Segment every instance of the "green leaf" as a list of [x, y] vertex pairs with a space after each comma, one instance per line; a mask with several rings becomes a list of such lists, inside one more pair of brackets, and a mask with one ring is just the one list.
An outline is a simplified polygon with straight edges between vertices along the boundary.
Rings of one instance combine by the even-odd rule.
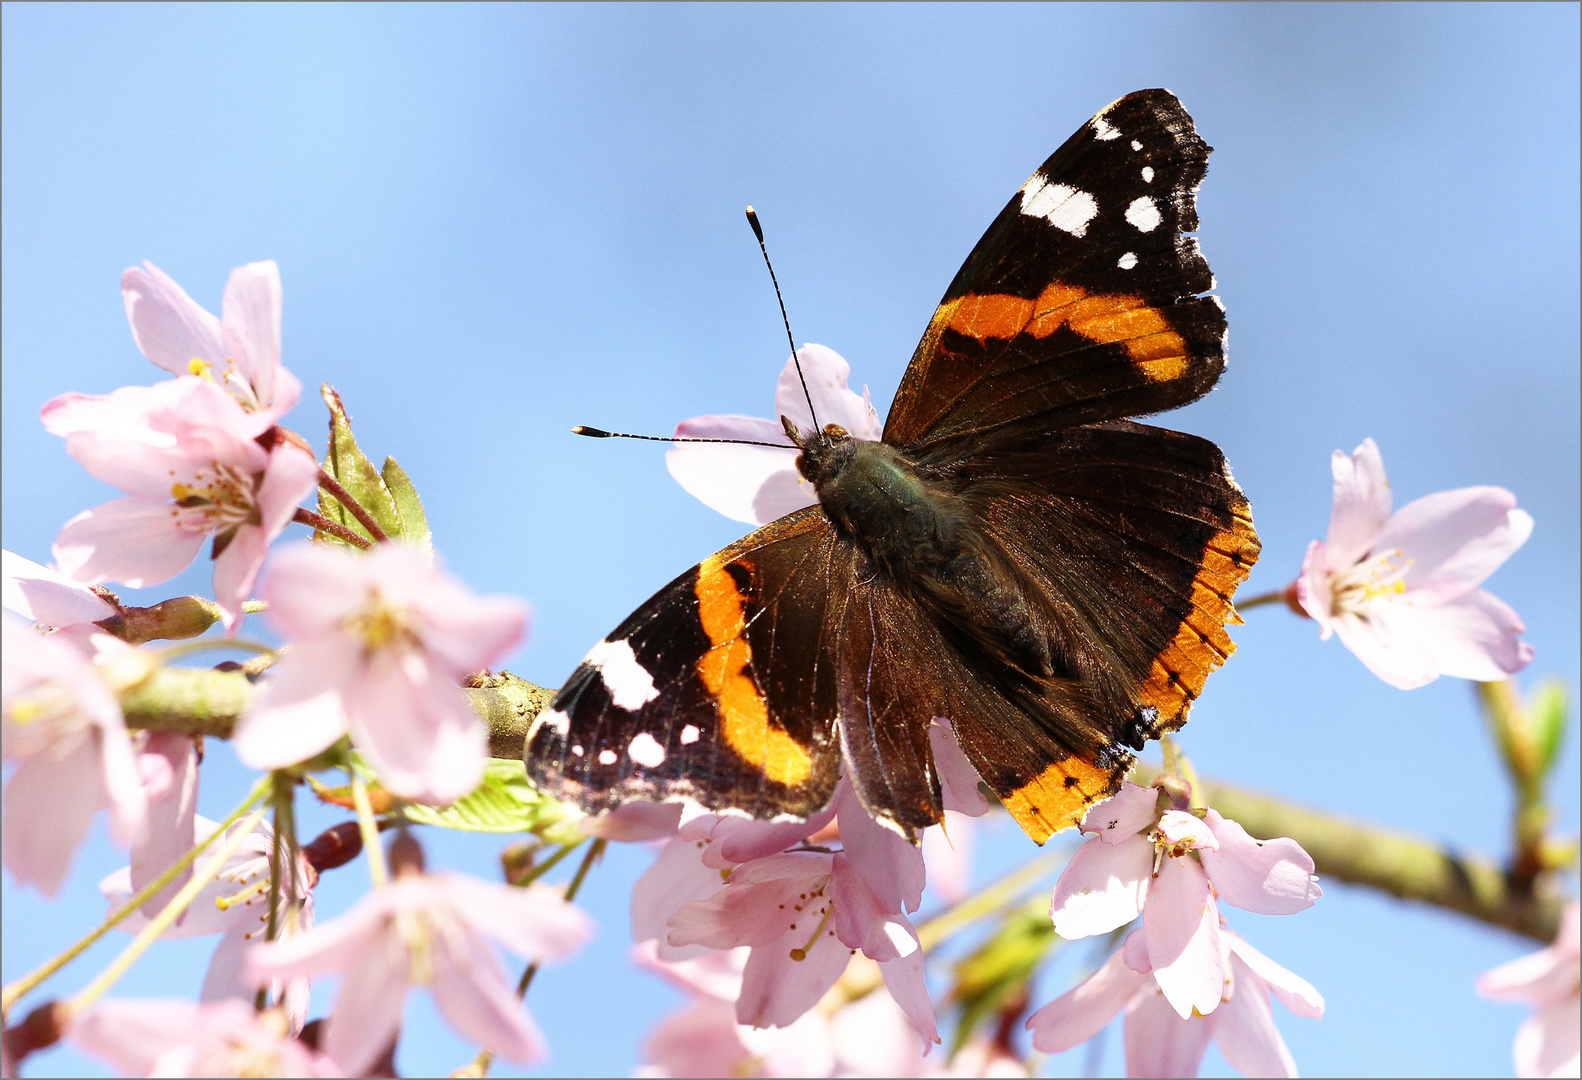
[[543, 794], [528, 781], [522, 761], [490, 758], [487, 762], [483, 781], [472, 793], [443, 808], [414, 803], [404, 804], [402, 813], [412, 822], [461, 831], [501, 833], [533, 832], [549, 844], [576, 843], [586, 838], [576, 824], [583, 815], [579, 809]]
[[1049, 916], [1047, 897], [1039, 896], [1007, 915], [996, 931], [979, 947], [956, 963], [954, 969], [955, 983], [949, 995], [962, 1009], [951, 1051], [953, 1056], [969, 1041], [978, 1027], [1011, 1001], [1025, 988], [1040, 964], [1062, 942], [1055, 933]]
[[410, 479], [393, 457], [387, 456], [382, 471], [382, 479], [393, 500], [402, 523], [401, 538], [428, 554], [432, 556], [432, 536], [418, 495]]
[[[323, 467], [363, 507], [386, 534], [392, 536], [406, 536], [399, 510], [383, 479], [357, 445], [343, 404], [337, 392], [325, 383], [320, 391], [330, 411], [330, 434]], [[332, 495], [321, 487], [319, 494], [319, 513], [372, 541], [372, 536], [357, 518]], [[314, 537], [318, 542], [344, 544], [342, 540], [321, 532]]]
[[1546, 776], [1556, 762], [1565, 731], [1568, 706], [1566, 685], [1558, 679], [1547, 679], [1539, 688], [1528, 709], [1534, 743], [1537, 753], [1539, 778]]

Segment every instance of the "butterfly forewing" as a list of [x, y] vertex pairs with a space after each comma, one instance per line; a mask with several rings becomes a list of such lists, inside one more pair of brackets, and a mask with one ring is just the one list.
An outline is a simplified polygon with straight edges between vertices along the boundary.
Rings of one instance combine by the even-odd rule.
[[885, 441], [911, 447], [979, 435], [1004, 425], [1064, 426], [1144, 415], [1177, 407], [1208, 392], [1223, 369], [1224, 314], [1217, 299], [1198, 295], [1213, 287], [1213, 276], [1189, 232], [1197, 227], [1195, 192], [1203, 177], [1210, 148], [1198, 137], [1185, 110], [1168, 91], [1148, 89], [1121, 98], [1082, 127], [1036, 171], [997, 217], [947, 290], [908, 368], [885, 426]]

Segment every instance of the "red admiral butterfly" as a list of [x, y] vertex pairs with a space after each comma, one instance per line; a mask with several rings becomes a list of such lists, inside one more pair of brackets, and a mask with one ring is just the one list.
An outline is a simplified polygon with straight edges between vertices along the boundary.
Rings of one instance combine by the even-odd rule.
[[1176, 97], [1159, 89], [1131, 93], [1100, 112], [1054, 153], [1010, 200], [952, 282], [912, 357], [878, 443], [856, 440], [834, 425], [806, 433], [785, 425], [820, 502], [761, 528], [679, 576], [595, 647], [537, 720], [528, 737], [527, 772], [538, 785], [597, 813], [632, 799], [681, 800], [761, 818], [807, 818], [829, 802], [842, 769], [873, 816], [908, 837], [941, 819], [941, 796], [928, 736], [933, 717], [949, 718], [962, 751], [1035, 842], [1080, 821], [1087, 805], [1115, 793], [1145, 741], [1182, 726], [1207, 677], [1231, 652], [1232, 597], [1261, 550], [1246, 500], [1212, 442], [1133, 421], [1206, 395], [1224, 369], [1225, 316], [1196, 240], [1195, 195], [1210, 151]]

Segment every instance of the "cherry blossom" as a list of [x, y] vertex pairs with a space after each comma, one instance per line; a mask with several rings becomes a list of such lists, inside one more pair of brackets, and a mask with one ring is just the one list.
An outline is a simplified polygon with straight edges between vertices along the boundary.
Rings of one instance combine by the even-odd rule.
[[282, 294], [278, 266], [271, 260], [244, 265], [231, 271], [222, 302], [222, 317], [218, 319], [191, 299], [177, 283], [150, 262], [122, 272], [122, 295], [137, 346], [152, 363], [176, 375], [198, 375], [222, 387], [248, 412], [254, 415], [259, 435], [299, 401], [301, 383], [280, 363]]
[[1558, 936], [1550, 946], [1487, 971], [1477, 981], [1478, 992], [1488, 999], [1529, 1003], [1535, 1009], [1519, 1028], [1513, 1052], [1517, 1074], [1523, 1077], [1557, 1077], [1576, 1076], [1582, 1066], [1582, 1037], [1579, 1033], [1578, 1013], [1582, 998], [1582, 909], [1574, 899], [1563, 912]]
[[303, 935], [255, 945], [245, 963], [254, 983], [334, 971], [342, 978], [322, 1046], [328, 1055], [350, 1075], [361, 1075], [397, 1033], [407, 987], [427, 986], [445, 1018], [460, 1034], [513, 1061], [534, 1065], [547, 1054], [543, 1037], [516, 997], [500, 961], [487, 942], [492, 939], [534, 963], [559, 961], [579, 950], [593, 934], [592, 920], [549, 887], [512, 888], [450, 873], [426, 874], [409, 863], [389, 884], [366, 895], [350, 912]]
[[[186, 938], [220, 934], [200, 992], [200, 1002], [215, 1002], [234, 997], [251, 1003], [257, 986], [243, 975], [243, 960], [252, 943], [263, 940], [268, 921], [273, 831], [266, 822], [256, 824], [214, 878], [198, 894], [179, 921], [163, 934], [165, 938]], [[194, 845], [210, 838], [219, 824], [171, 804], [188, 802], [183, 797], [189, 788], [195, 797], [196, 783], [179, 767], [174, 770], [168, 786], [176, 789], [177, 797], [150, 784], [151, 818], [167, 827], [169, 838], [133, 845], [131, 864], [107, 875], [98, 885], [113, 911]], [[314, 924], [312, 889], [318, 875], [298, 852], [290, 879], [283, 882], [277, 914], [277, 935], [284, 938], [307, 932]], [[307, 1017], [309, 980], [301, 977], [272, 983], [268, 989], [299, 1031]], [[139, 933], [189, 875], [190, 871], [119, 925], [126, 933]]]
[[72, 1025], [67, 1038], [82, 1051], [105, 1060], [125, 1075], [173, 1077], [331, 1077], [346, 1076], [330, 1059], [291, 1037], [289, 1022], [276, 1009], [256, 1014], [250, 1003], [232, 1000], [200, 1004], [177, 999], [106, 999]]
[[1367, 438], [1349, 458], [1338, 449], [1333, 455], [1334, 503], [1326, 541], [1312, 541], [1296, 585], [1296, 597], [1306, 613], [1319, 622], [1324, 640], [1335, 634], [1368, 668], [1390, 685], [1411, 690], [1443, 675], [1494, 682], [1526, 666], [1535, 654], [1531, 645], [1519, 639], [1525, 628], [1517, 614], [1501, 600], [1477, 587], [1526, 541], [1533, 528], [1533, 518], [1515, 506], [1515, 495], [1499, 487], [1471, 487], [1431, 494], [1392, 512], [1392, 496], [1377, 445]]
[[93, 624], [116, 615], [115, 608], [91, 588], [51, 567], [46, 567], [7, 550], [0, 553], [0, 604], [22, 616], [41, 629], [52, 630], [85, 626], [90, 633], [98, 631]]
[[[873, 820], [844, 780], [828, 808], [804, 823], [767, 823], [705, 814], [686, 822], [633, 891], [633, 937], [638, 941], [658, 939], [656, 955], [668, 961], [696, 958], [709, 950], [751, 947], [735, 1012], [739, 1022], [761, 1027], [790, 1025], [810, 1009], [838, 979], [856, 949], [878, 962], [888, 988], [924, 1041], [938, 1040], [934, 1017], [923, 979], [923, 956], [916, 932], [905, 914], [920, 904], [924, 867], [919, 850]], [[838, 817], [840, 850], [791, 846], [823, 829]]]
[[686, 992], [689, 1000], [685, 1006], [662, 1019], [643, 1041], [641, 1075], [680, 1077], [738, 1076], [800, 1077], [829, 1075], [834, 1067], [833, 1035], [826, 1017], [812, 1009], [786, 1027], [757, 1028], [737, 1022], [734, 1003], [740, 995], [749, 948], [743, 947], [725, 951], [707, 951], [697, 958], [678, 961], [661, 960], [656, 941], [648, 940], [634, 947], [633, 960]]
[[1259, 914], [1292, 914], [1311, 906], [1321, 894], [1311, 859], [1293, 839], [1255, 840], [1240, 826], [1209, 808], [1201, 818], [1179, 810], [1158, 811], [1158, 791], [1127, 782], [1115, 797], [1090, 809], [1081, 824], [1082, 831], [1098, 834], [1075, 852], [1056, 885], [1050, 908], [1056, 932], [1068, 940], [1109, 932], [1143, 915], [1143, 943], [1154, 977], [1165, 998], [1182, 1018], [1216, 1009], [1224, 979], [1218, 899]]
[[[802, 431], [814, 430], [814, 415], [808, 411], [808, 396], [813, 400], [819, 426], [838, 424], [858, 440], [879, 441], [883, 427], [865, 389], [860, 397], [847, 387], [851, 369], [844, 359], [824, 346], [808, 344], [788, 360], [776, 386], [774, 419], [727, 415], [697, 417], [676, 425], [675, 438], [738, 439], [772, 443], [773, 447], [709, 443], [677, 443], [667, 454], [667, 465], [673, 477], [690, 493], [729, 518], [758, 526], [817, 502], [813, 486], [799, 475], [795, 465], [797, 450], [788, 438], [779, 417], [787, 417]], [[806, 394], [795, 364], [798, 359], [806, 382]]]
[[3, 617], [3, 737], [3, 759], [18, 762], [4, 791], [3, 862], [19, 882], [33, 885], [47, 895], [55, 895], [98, 808], [111, 807], [111, 834], [122, 844], [130, 843], [146, 828], [147, 804], [135, 757], [114, 688], [135, 682], [146, 670], [147, 658], [105, 634], [94, 635], [91, 643], [102, 655], [98, 666], [75, 645], [60, 636], [43, 637], [7, 612]]
[[137, 588], [168, 580], [192, 562], [207, 537], [214, 535], [214, 593], [228, 632], [234, 632], [242, 619], [241, 607], [260, 571], [269, 543], [287, 526], [299, 504], [316, 487], [318, 467], [312, 456], [289, 439], [276, 439], [271, 450], [258, 443], [259, 421], [213, 383], [195, 376], [185, 376], [149, 387], [126, 387], [104, 396], [65, 394], [46, 403], [40, 416], [49, 432], [65, 437], [68, 452], [93, 475], [130, 495], [83, 512], [63, 526], [54, 546], [55, 561], [65, 575], [93, 585], [111, 579]]
[[478, 597], [412, 547], [388, 542], [363, 555], [304, 543], [280, 551], [261, 587], [272, 621], [292, 647], [264, 682], [236, 728], [235, 745], [242, 762], [259, 769], [283, 768], [314, 756], [348, 733], [376, 770], [384, 787], [403, 798], [447, 804], [477, 786], [487, 754], [487, 731], [470, 708], [458, 682], [464, 674], [484, 668], [512, 649], [524, 635], [528, 611], [522, 602], [506, 597]]
[[1264, 956], [1231, 931], [1221, 928], [1217, 936], [1223, 974], [1221, 996], [1212, 1008], [1183, 1014], [1170, 1002], [1151, 965], [1145, 931], [1134, 931], [1097, 973], [1028, 1018], [1035, 1049], [1047, 1053], [1060, 1053], [1092, 1038], [1124, 1008], [1126, 1012], [1124, 1041], [1128, 1076], [1195, 1076], [1210, 1038], [1215, 1040], [1228, 1063], [1248, 1076], [1296, 1076], [1296, 1067], [1274, 1023], [1269, 1001], [1271, 993], [1296, 1015], [1316, 1019], [1323, 1017], [1324, 1000], [1309, 983]]

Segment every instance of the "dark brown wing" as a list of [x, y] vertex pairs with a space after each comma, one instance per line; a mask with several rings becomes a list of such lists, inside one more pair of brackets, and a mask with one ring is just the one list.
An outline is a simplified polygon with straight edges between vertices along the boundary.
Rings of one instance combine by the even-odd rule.
[[1052, 777], [1042, 773], [1060, 760], [1008, 756], [1012, 739], [1003, 723], [986, 723], [969, 711], [955, 718], [958, 740], [1025, 829], [1037, 840], [1079, 818], [1096, 786], [1104, 796], [1113, 792], [1143, 741], [1180, 728], [1207, 678], [1235, 650], [1224, 625], [1239, 621], [1231, 600], [1261, 550], [1247, 504], [1216, 446], [1201, 438], [1125, 421], [1047, 432], [1034, 449], [991, 450], [959, 464], [963, 501], [983, 535], [1005, 553], [1048, 607], [1055, 674], [1042, 698], [1045, 709], [1030, 708], [1069, 759]]
[[1198, 227], [1194, 193], [1203, 178], [1210, 149], [1197, 135], [1189, 115], [1168, 90], [1143, 90], [1119, 99], [1088, 122], [1040, 167], [995, 220], [950, 285], [911, 361], [887, 420], [884, 440], [900, 447], [923, 449], [942, 441], [981, 436], [1002, 425], [1033, 422], [1045, 429], [1139, 416], [1178, 407], [1209, 392], [1224, 367], [1224, 314], [1218, 299], [1198, 295], [1213, 287], [1213, 278], [1190, 232]]
[[534, 782], [597, 813], [630, 799], [671, 800], [689, 798], [715, 810], [734, 809], [758, 818], [806, 818], [829, 802], [837, 779], [840, 753], [835, 727], [837, 688], [824, 628], [832, 575], [841, 585], [851, 576], [851, 554], [816, 506], [767, 525], [689, 570], [655, 595], [592, 650], [529, 732], [526, 761]]

